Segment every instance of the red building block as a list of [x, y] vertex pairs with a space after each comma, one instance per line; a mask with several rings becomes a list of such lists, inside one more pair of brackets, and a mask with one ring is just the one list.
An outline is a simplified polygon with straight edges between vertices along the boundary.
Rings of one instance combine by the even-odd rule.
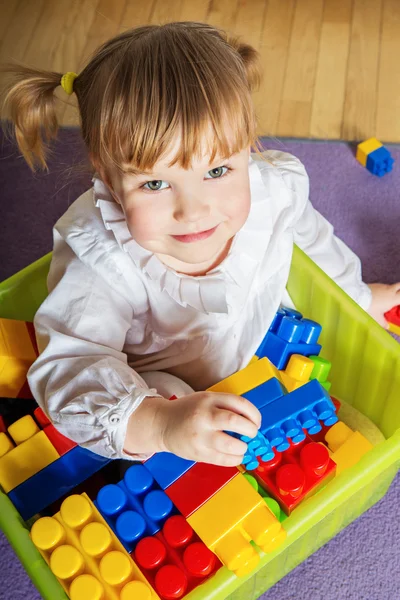
[[52, 424], [40, 407], [38, 407], [34, 412], [35, 419], [42, 428], [44, 432], [54, 447], [61, 456], [65, 454], [73, 448], [77, 446], [76, 442], [73, 441], [66, 437], [57, 430]]
[[289, 515], [296, 506], [306, 498], [315, 493], [335, 476], [336, 464], [330, 459], [328, 449], [320, 443], [313, 442], [309, 437], [297, 444], [292, 443], [289, 449], [282, 453], [276, 452], [275, 458], [271, 461], [267, 462], [260, 461], [260, 465], [252, 474], [266, 491], [277, 500], [284, 512]]
[[0, 433], [7, 433], [7, 428], [4, 421], [3, 417], [0, 414]]
[[180, 515], [176, 515], [169, 518], [165, 523], [161, 532], [141, 539], [138, 543], [135, 550], [131, 555], [143, 573], [162, 600], [169, 600], [181, 598], [196, 587], [219, 569], [222, 565], [218, 559], [197, 536], [187, 521]]
[[234, 477], [239, 474], [239, 470], [235, 467], [224, 467], [203, 463], [195, 463], [192, 467], [171, 485], [165, 489], [165, 492], [184, 517], [188, 517], [192, 514], [210, 498], [215, 494]]

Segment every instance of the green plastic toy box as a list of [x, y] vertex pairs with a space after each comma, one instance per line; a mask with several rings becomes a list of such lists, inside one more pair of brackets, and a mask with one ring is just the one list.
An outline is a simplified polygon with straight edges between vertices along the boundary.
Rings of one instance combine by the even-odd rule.
[[[321, 323], [323, 327], [321, 339], [323, 356], [332, 361], [331, 382], [333, 395], [348, 402], [374, 422], [387, 439], [368, 452], [359, 463], [336, 478], [318, 494], [304, 502], [283, 524], [288, 534], [285, 543], [271, 554], [262, 554], [258, 568], [249, 576], [239, 579], [223, 567], [214, 577], [186, 596], [187, 600], [206, 600], [229, 598], [233, 600], [254, 600], [380, 499], [386, 492], [400, 466], [400, 345], [363, 311], [299, 249], [295, 247], [288, 286], [291, 296], [297, 307], [304, 315]], [[67, 600], [65, 593], [30, 540], [27, 527], [5, 494], [0, 492], [0, 526], [45, 600]], [[32, 320], [34, 313], [46, 294], [46, 280], [50, 259], [49, 254], [0, 284], [0, 317]]]

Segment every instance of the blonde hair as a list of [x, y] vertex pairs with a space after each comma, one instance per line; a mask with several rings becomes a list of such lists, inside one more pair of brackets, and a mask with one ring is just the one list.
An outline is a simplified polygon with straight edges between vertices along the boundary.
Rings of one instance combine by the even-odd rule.
[[[251, 145], [259, 155], [261, 148], [256, 133], [256, 119], [251, 93], [260, 83], [260, 71], [257, 50], [209, 24], [193, 22], [175, 22], [162, 25], [148, 25], [129, 30], [107, 41], [94, 54], [72, 85], [78, 101], [82, 134], [92, 165], [109, 173], [109, 169], [148, 171], [168, 151], [177, 135], [181, 136], [178, 153], [170, 164], [178, 163], [183, 168], [189, 168], [192, 156], [201, 154], [205, 138], [213, 138], [207, 143], [212, 162], [217, 154], [224, 158]], [[18, 146], [30, 168], [35, 171], [36, 165], [48, 170], [46, 159], [49, 151], [48, 143], [56, 137], [58, 129], [55, 88], [60, 85], [62, 74], [35, 69], [17, 63], [4, 65], [2, 69], [13, 78], [6, 90], [4, 107], [9, 113]], [[228, 123], [231, 135], [226, 135]]]

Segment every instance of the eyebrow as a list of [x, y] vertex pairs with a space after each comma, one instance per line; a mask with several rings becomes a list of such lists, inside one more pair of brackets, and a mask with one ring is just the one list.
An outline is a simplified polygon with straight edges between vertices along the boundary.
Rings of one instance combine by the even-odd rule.
[[[155, 173], [152, 171], [141, 171], [131, 166], [124, 169], [124, 173], [127, 174], [131, 174], [135, 176], [151, 176]], [[232, 155], [224, 157], [222, 156], [217, 156], [212, 163], [209, 163], [208, 166], [219, 161], [226, 161], [230, 159]]]

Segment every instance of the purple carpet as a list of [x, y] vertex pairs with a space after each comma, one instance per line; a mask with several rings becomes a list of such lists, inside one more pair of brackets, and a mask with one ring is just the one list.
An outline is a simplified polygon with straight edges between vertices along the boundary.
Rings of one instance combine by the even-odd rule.
[[[380, 281], [390, 283], [400, 280], [400, 262], [396, 259], [399, 246], [400, 218], [400, 147], [389, 147], [396, 161], [393, 172], [380, 179], [370, 174], [356, 162], [353, 148], [345, 143], [265, 140], [265, 146], [291, 152], [303, 161], [309, 173], [311, 182], [311, 197], [314, 204], [335, 226], [337, 234], [362, 258], [364, 278], [367, 282]], [[348, 600], [383, 600], [387, 598], [399, 599], [400, 577], [400, 525], [397, 517], [400, 500], [400, 476], [398, 476], [388, 493], [380, 502], [262, 596], [263, 600], [336, 600], [344, 598]], [[0, 281], [14, 273], [52, 249], [51, 226], [73, 201], [91, 185], [89, 172], [77, 171], [79, 163], [86, 157], [76, 130], [63, 130], [54, 149], [54, 155], [49, 162], [50, 174], [32, 174], [13, 146], [3, 140], [0, 152], [0, 179], [2, 183], [0, 255]], [[36, 600], [40, 598], [5, 539], [0, 535], [0, 598], [6, 600], [30, 599]]]

